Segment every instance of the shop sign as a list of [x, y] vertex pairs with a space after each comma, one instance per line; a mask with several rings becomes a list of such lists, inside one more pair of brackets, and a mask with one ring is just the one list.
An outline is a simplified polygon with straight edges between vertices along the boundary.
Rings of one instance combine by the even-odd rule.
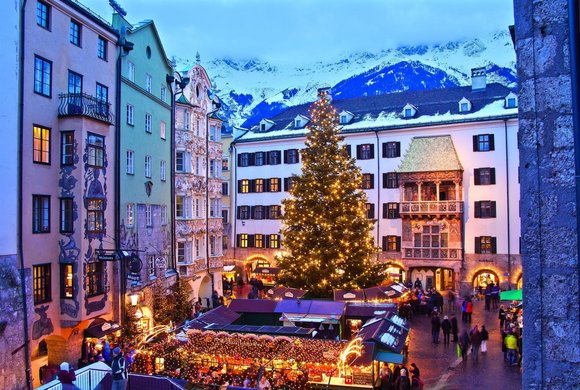
[[479, 262], [489, 263], [493, 263], [495, 261], [492, 259], [479, 259]]
[[270, 272], [270, 270], [266, 269], [262, 269], [261, 273], [262, 272], [264, 274], [269, 274]]
[[350, 293], [345, 293], [343, 296], [344, 299], [352, 299], [356, 298], [356, 295], [352, 293], [348, 292]]
[[107, 253], [105, 253], [100, 251], [98, 252], [97, 253], [97, 260], [100, 261], [115, 261], [117, 260], [117, 256], [115, 252]]
[[106, 322], [104, 323], [103, 323], [101, 327], [101, 331], [105, 332], [110, 329], [111, 329], [111, 324], [107, 322]]
[[287, 292], [283, 295], [288, 298], [293, 298], [294, 296], [295, 295], [291, 292]]
[[141, 280], [141, 276], [140, 274], [143, 264], [141, 260], [138, 256], [134, 255], [130, 257], [129, 262], [129, 272], [127, 276], [127, 279], [131, 281], [140, 282]]

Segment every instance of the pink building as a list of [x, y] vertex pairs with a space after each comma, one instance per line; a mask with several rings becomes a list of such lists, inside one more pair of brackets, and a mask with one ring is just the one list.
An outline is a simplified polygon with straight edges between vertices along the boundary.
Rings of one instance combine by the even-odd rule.
[[117, 327], [111, 317], [115, 309], [113, 301], [113, 263], [97, 261], [96, 252], [114, 248], [115, 224], [115, 136], [114, 115], [116, 88], [117, 35], [108, 23], [76, 2], [65, 0], [34, 0], [25, 3], [25, 41], [23, 87], [24, 112], [22, 169], [23, 173], [22, 199], [23, 203], [23, 253], [25, 266], [32, 269], [34, 309], [31, 332], [32, 372], [35, 385], [40, 383], [39, 368], [45, 365], [54, 366], [66, 361], [76, 365], [92, 336], [114, 334]]

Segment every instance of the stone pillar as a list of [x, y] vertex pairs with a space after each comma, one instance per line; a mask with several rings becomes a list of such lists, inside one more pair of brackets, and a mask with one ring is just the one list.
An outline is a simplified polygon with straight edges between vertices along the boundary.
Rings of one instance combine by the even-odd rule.
[[417, 200], [420, 202], [422, 199], [421, 192], [422, 182], [417, 182], [418, 198]]
[[561, 0], [545, 0], [541, 1], [515, 0], [515, 24], [519, 95], [520, 184], [522, 197], [521, 202], [523, 285], [524, 304], [523, 389], [565, 389], [580, 388], [580, 362], [579, 295], [575, 184], [574, 145], [574, 129], [572, 117], [570, 46], [568, 7], [569, 2]]

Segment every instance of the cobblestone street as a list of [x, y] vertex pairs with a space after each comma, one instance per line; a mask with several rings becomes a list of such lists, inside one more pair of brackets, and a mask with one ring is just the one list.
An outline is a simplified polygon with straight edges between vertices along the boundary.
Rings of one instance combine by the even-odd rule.
[[[488, 343], [488, 353], [479, 355], [479, 361], [474, 362], [470, 355], [465, 363], [461, 362], [456, 353], [456, 346], [453, 342], [448, 346], [443, 344], [443, 335], [440, 336], [440, 344], [433, 344], [431, 338], [431, 326], [429, 318], [424, 315], [415, 316], [411, 321], [412, 328], [410, 337], [409, 356], [405, 364], [409, 366], [413, 361], [421, 369], [421, 376], [425, 384], [425, 389], [445, 390], [472, 389], [522, 389], [520, 367], [511, 367], [504, 364], [499, 331], [499, 322], [497, 318], [497, 311], [485, 312], [483, 301], [474, 301], [474, 311], [471, 327], [477, 324], [486, 326], [490, 336]], [[461, 314], [458, 310], [459, 331], [460, 335], [464, 328], [469, 329], [468, 325], [461, 322]], [[449, 315], [447, 306], [444, 314]]]

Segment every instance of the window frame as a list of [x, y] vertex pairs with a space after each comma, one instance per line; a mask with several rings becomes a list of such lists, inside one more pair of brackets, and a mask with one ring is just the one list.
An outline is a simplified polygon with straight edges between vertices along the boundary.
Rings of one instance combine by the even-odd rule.
[[108, 41], [103, 37], [99, 35], [97, 39], [97, 52], [98, 58], [99, 58], [105, 61], [108, 61], [107, 56], [108, 58]]
[[246, 233], [242, 233], [239, 235], [239, 239], [240, 247], [243, 248], [248, 248], [249, 246], [249, 235]]
[[[105, 161], [105, 137], [98, 134], [87, 132], [87, 164], [92, 167], [96, 168], [100, 168], [104, 167]], [[101, 144], [95, 143], [91, 140], [101, 140]], [[94, 153], [94, 156], [91, 156], [92, 152]]]
[[146, 74], [145, 77], [145, 89], [148, 93], [152, 93], [152, 77], [150, 74]]
[[131, 104], [127, 104], [126, 107], [126, 121], [128, 125], [133, 126], [134, 126], [134, 106]]
[[167, 180], [166, 165], [166, 161], [164, 160], [160, 160], [160, 179], [161, 181], [165, 181]]
[[268, 186], [269, 192], [280, 192], [281, 190], [280, 182], [280, 178], [270, 178], [269, 180], [269, 184]]
[[398, 173], [396, 172], [386, 172], [385, 171], [384, 176], [383, 188], [392, 189], [396, 189], [400, 186]]
[[41, 304], [47, 303], [52, 301], [52, 279], [52, 270], [51, 263], [44, 263], [40, 264], [33, 264], [33, 273], [32, 277], [33, 285], [33, 302], [35, 306]]
[[60, 263], [60, 299], [74, 299], [74, 265], [71, 263]]
[[[32, 194], [32, 201], [33, 202], [32, 209], [32, 234], [39, 234], [50, 233], [51, 229], [51, 196], [42, 194]], [[44, 218], [45, 211], [47, 216], [48, 217]]]
[[135, 82], [135, 64], [131, 61], [127, 61], [127, 79], [131, 81], [131, 82]]
[[[51, 25], [51, 6], [46, 2], [41, 0], [37, 0], [36, 15], [36, 22], [37, 26], [50, 31]], [[44, 7], [44, 9], [40, 9], [40, 7]], [[40, 11], [41, 15], [38, 15]], [[40, 21], [39, 19], [40, 16]]]
[[473, 135], [473, 152], [490, 152], [495, 150], [495, 145], [494, 134], [490, 133], [485, 134], [479, 134]]
[[153, 225], [153, 214], [152, 205], [150, 204], [145, 204], [145, 219], [146, 227], [152, 227]]
[[105, 200], [102, 198], [87, 198], [87, 206], [86, 210], [87, 214], [86, 225], [86, 232], [94, 234], [100, 234], [105, 233]]
[[400, 157], [400, 142], [398, 141], [389, 141], [383, 143], [383, 158], [396, 158]]
[[126, 217], [125, 222], [126, 226], [133, 227], [134, 225], [135, 205], [134, 203], [127, 203], [126, 206]]
[[370, 143], [365, 143], [367, 144], [361, 144], [357, 145], [357, 160], [367, 160], [374, 159], [374, 144]]
[[[78, 47], [82, 47], [81, 43], [82, 35], [82, 23], [78, 22], [73, 19], [70, 20], [69, 31], [69, 43], [70, 43]], [[76, 42], [72, 40], [75, 38], [75, 37], [73, 29], [73, 25], [77, 27], [76, 34]]]
[[[34, 93], [45, 97], [52, 98], [52, 90], [53, 62], [45, 58], [35, 54], [34, 59], [34, 76], [33, 89]], [[48, 66], [48, 76], [45, 72], [45, 64], [49, 65]], [[48, 92], [45, 92], [45, 86], [49, 87], [48, 88]], [[41, 65], [40, 69], [38, 69], [39, 61]], [[40, 79], [36, 79], [38, 75], [40, 75]], [[41, 86], [38, 90], [37, 85]], [[46, 81], [46, 77], [48, 77], [48, 82]]]
[[145, 177], [148, 178], [152, 178], [152, 158], [150, 155], [146, 155], [145, 158]]
[[59, 229], [60, 233], [74, 233], [74, 197], [61, 197], [59, 203]]
[[269, 237], [269, 247], [273, 249], [277, 249], [280, 248], [281, 243], [280, 242], [280, 236], [277, 234], [270, 234]]
[[132, 150], [127, 150], [126, 153], [126, 174], [130, 175], [134, 175], [134, 160], [135, 152]]
[[399, 219], [400, 217], [400, 204], [397, 202], [388, 202], [384, 204], [383, 218], [388, 219]]
[[[61, 131], [61, 141], [60, 164], [62, 166], [70, 166], [74, 165], [75, 153], [75, 131]], [[67, 137], [72, 137], [72, 142], [68, 142]]]
[[166, 140], [166, 122], [164, 121], [160, 121], [160, 137], [162, 140]]
[[[52, 129], [47, 127], [42, 126], [37, 124], [33, 124], [33, 154], [33, 163], [38, 164], [47, 165], [51, 165], [51, 155], [52, 133]], [[36, 138], [36, 132], [37, 128], [40, 132], [40, 138]], [[35, 156], [38, 151], [40, 159], [38, 161]], [[47, 133], [48, 135], [47, 139], [44, 139], [44, 133]], [[37, 149], [37, 140], [40, 148]], [[46, 162], [44, 156], [44, 155], [46, 155]], [[46, 146], [46, 151], [44, 147], [44, 146]]]
[[[175, 170], [176, 172], [181, 173], [185, 172], [185, 160], [186, 158], [185, 151], [178, 150], [177, 152], [176, 150], [175, 166]], [[178, 168], [180, 167], [181, 169]]]
[[240, 193], [250, 193], [250, 180], [248, 179], [241, 179], [240, 182]]
[[152, 117], [150, 113], [146, 113], [145, 116], [145, 132], [149, 134], [152, 134]]
[[88, 298], [104, 294], [105, 293], [104, 278], [104, 262], [97, 261], [94, 261], [86, 263], [86, 275], [85, 280], [86, 292]]
[[374, 189], [374, 174], [368, 173], [364, 173], [362, 174], [361, 183], [361, 189], [366, 190]]
[[229, 183], [226, 181], [222, 181], [222, 196], [229, 196]]

